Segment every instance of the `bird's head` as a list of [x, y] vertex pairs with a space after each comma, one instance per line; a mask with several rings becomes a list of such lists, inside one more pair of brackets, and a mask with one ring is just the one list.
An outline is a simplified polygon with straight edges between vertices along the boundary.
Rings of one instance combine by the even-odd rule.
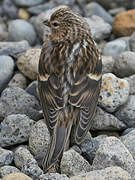
[[44, 21], [43, 24], [46, 25], [51, 28], [52, 36], [62, 39], [60, 38], [78, 38], [79, 33], [80, 35], [85, 32], [86, 34], [86, 31], [89, 31], [88, 25], [84, 19], [83, 17], [82, 17], [77, 13], [73, 11], [68, 7], [64, 6], [55, 11], [51, 16], [49, 20]]

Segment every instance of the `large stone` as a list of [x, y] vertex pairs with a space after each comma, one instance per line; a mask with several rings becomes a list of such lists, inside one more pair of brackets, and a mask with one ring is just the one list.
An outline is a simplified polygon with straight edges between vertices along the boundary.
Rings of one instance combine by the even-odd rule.
[[21, 171], [20, 170], [13, 166], [7, 165], [0, 168], [0, 177], [2, 177], [2, 178], [7, 175], [12, 173], [16, 173]]
[[33, 24], [31, 24], [28, 22], [24, 20], [18, 19], [14, 20], [9, 23], [8, 32], [9, 30], [9, 39], [12, 41], [17, 41], [26, 40], [28, 41], [30, 45], [34, 45], [36, 40], [36, 33], [32, 25]]
[[7, 85], [11, 78], [12, 77], [15, 65], [14, 61], [13, 60], [10, 56], [8, 56], [2, 55], [4, 56], [0, 56], [0, 93], [2, 92]]
[[119, 180], [117, 179], [122, 180], [131, 180], [131, 177], [129, 173], [121, 168], [116, 166], [112, 167], [109, 167], [102, 170], [98, 170], [92, 171], [88, 173], [82, 174], [84, 175], [74, 176], [69, 179], [71, 180], [95, 180], [99, 179], [100, 180]]
[[40, 165], [40, 160], [41, 162], [46, 153], [48, 146], [50, 142], [50, 135], [47, 128], [46, 124], [43, 121], [45, 120], [39, 120], [32, 128], [30, 132], [29, 141], [29, 148], [33, 155], [34, 155], [36, 159], [39, 163]]
[[97, 3], [95, 2], [90, 2], [92, 3], [88, 3], [86, 7], [86, 11], [85, 14], [86, 16], [91, 17], [92, 15], [96, 15], [104, 19], [104, 21], [110, 24], [114, 23], [113, 22], [113, 17], [101, 6]]
[[3, 178], [2, 180], [32, 180], [32, 179], [23, 173], [12, 173], [8, 175]]
[[28, 117], [25, 115], [18, 114], [14, 115], [10, 115], [8, 116], [1, 122], [0, 127], [1, 131], [0, 132], [0, 146], [3, 147], [9, 146], [22, 143], [28, 141], [30, 130], [34, 124], [34, 121], [32, 120]]
[[114, 65], [114, 72], [117, 76], [121, 77], [125, 77], [130, 76], [134, 74], [135, 74], [135, 52], [129, 51], [127, 51], [120, 54], [120, 55], [116, 57]]
[[125, 79], [129, 82], [130, 88], [130, 95], [135, 95], [135, 74], [134, 74], [130, 76], [126, 78]]
[[135, 18], [135, 10], [133, 9], [134, 10], [130, 10], [122, 12], [118, 14], [117, 15], [115, 18], [113, 26], [113, 32], [116, 36], [120, 37], [121, 36], [130, 36], [135, 30], [135, 22], [134, 24]]
[[129, 49], [129, 37], [126, 37], [122, 38], [116, 39], [107, 43], [106, 44], [103, 50], [103, 55], [108, 56], [112, 56], [114, 58], [118, 56], [120, 54], [125, 51], [128, 51]]
[[135, 161], [135, 145], [134, 147], [135, 141], [135, 129], [131, 131], [127, 134], [123, 136], [121, 136], [121, 140], [123, 143], [127, 148], [132, 155]]
[[118, 166], [125, 170], [130, 174], [133, 179], [135, 178], [135, 170], [134, 172], [135, 166], [135, 162], [132, 156], [128, 150], [124, 145], [118, 138], [114, 137], [108, 137], [104, 139], [100, 145], [98, 150], [97, 150], [95, 158], [93, 162], [93, 170], [98, 170], [103, 169], [107, 167]]
[[38, 120], [38, 117], [40, 113], [40, 106], [38, 100], [33, 96], [32, 96], [26, 92], [22, 89], [17, 87], [14, 88], [10, 87], [12, 88], [7, 88], [2, 92], [0, 102], [0, 120], [3, 120], [7, 115], [16, 114], [24, 114], [31, 118], [31, 119]]
[[69, 180], [69, 179], [65, 174], [53, 173], [47, 173], [39, 176], [39, 180]]
[[17, 62], [17, 66], [20, 71], [27, 77], [32, 80], [38, 79], [37, 78], [38, 70], [39, 56], [40, 58], [41, 49], [32, 48], [34, 49], [30, 49], [27, 51], [21, 56], [19, 58]]
[[24, 147], [18, 147], [16, 151], [15, 152], [14, 160], [16, 167], [18, 167], [21, 171], [22, 172], [26, 174], [31, 177], [31, 178], [36, 180], [42, 173], [43, 175], [43, 172], [40, 167], [39, 167], [37, 162], [34, 158], [33, 156], [29, 151], [29, 150]]
[[77, 175], [81, 173], [89, 172], [91, 169], [91, 165], [80, 155], [78, 153], [72, 149], [69, 150], [65, 152], [64, 152], [61, 162], [60, 170], [61, 168], [61, 173], [65, 174], [69, 176]]
[[87, 22], [88, 23], [91, 30], [92, 35], [95, 41], [100, 41], [107, 38], [108, 36], [109, 38], [112, 29], [111, 25], [105, 22], [104, 21], [101, 17], [94, 15], [90, 18], [85, 18]]
[[29, 43], [25, 40], [18, 42], [0, 42], [0, 55], [8, 55], [15, 56], [15, 57], [29, 49], [30, 47]]
[[119, 120], [124, 122], [125, 123], [127, 127], [135, 127], [135, 95], [130, 95], [128, 100], [126, 104], [124, 106], [120, 107], [120, 108], [115, 114], [115, 115]]
[[13, 162], [14, 154], [12, 151], [7, 150], [0, 147], [0, 167], [1, 167], [5, 165], [9, 165]]
[[113, 131], [122, 130], [126, 128], [126, 125], [118, 119], [113, 115], [109, 113], [105, 112], [105, 111], [98, 107], [97, 110], [95, 118], [93, 119], [93, 123], [91, 129], [96, 131], [99, 130], [104, 131], [102, 130]]
[[106, 111], [111, 112], [112, 112], [116, 111], [119, 107], [119, 106], [123, 105], [127, 101], [129, 94], [129, 84], [127, 80], [118, 78], [114, 75], [110, 73], [106, 73], [108, 74], [104, 74], [102, 78], [102, 82], [100, 94], [99, 101], [99, 105], [105, 109]]
[[45, 1], [43, 0], [35, 0], [37, 1], [33, 0], [13, 0], [16, 5], [23, 7], [27, 7], [36, 5], [41, 4]]

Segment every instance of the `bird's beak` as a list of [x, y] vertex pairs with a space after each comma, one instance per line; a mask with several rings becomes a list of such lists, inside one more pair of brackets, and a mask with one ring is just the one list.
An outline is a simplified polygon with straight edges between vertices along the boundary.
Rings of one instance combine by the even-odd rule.
[[42, 23], [47, 26], [50, 27], [50, 23], [49, 20], [44, 20]]

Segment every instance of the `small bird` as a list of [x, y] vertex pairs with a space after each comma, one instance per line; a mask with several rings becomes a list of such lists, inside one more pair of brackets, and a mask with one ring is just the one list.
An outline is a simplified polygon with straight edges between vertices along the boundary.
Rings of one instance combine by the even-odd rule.
[[99, 95], [100, 91], [102, 66], [101, 56], [100, 56], [97, 48], [92, 38], [89, 26], [84, 18], [77, 13], [72, 10], [68, 7], [64, 6], [56, 10], [51, 16], [49, 20], [42, 22], [49, 27], [50, 27], [51, 33], [47, 38], [43, 44], [40, 57], [39, 63], [38, 86], [41, 104], [43, 111], [45, 122], [49, 131], [50, 135], [51, 141], [46, 154], [43, 160], [43, 168], [45, 172], [47, 171], [60, 161], [62, 157], [64, 151], [68, 149], [69, 145], [80, 144], [84, 139], [91, 126], [93, 117], [95, 113]]

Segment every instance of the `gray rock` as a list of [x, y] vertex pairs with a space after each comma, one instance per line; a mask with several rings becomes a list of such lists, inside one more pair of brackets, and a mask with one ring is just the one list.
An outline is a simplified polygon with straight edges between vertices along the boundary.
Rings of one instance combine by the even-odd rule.
[[135, 145], [134, 147], [135, 141], [135, 129], [131, 131], [127, 134], [123, 136], [121, 136], [121, 140], [122, 142], [127, 148], [132, 155], [135, 161]]
[[131, 177], [129, 173], [121, 168], [116, 166], [112, 167], [109, 167], [102, 170], [98, 170], [92, 171], [88, 173], [81, 175], [77, 176], [73, 176], [73, 177], [69, 179], [71, 180], [97, 180], [97, 179], [104, 180], [119, 180], [117, 179], [122, 180], [131, 180]]
[[21, 7], [27, 7], [37, 5], [42, 3], [46, 0], [35, 0], [37, 1], [33, 0], [13, 0], [15, 4]]
[[24, 89], [26, 88], [27, 84], [27, 79], [26, 78], [22, 73], [18, 72], [17, 72], [12, 78], [8, 84], [9, 87], [18, 87]]
[[115, 115], [120, 121], [124, 122], [127, 126], [128, 127], [135, 127], [135, 97], [134, 95], [130, 95], [127, 102], [124, 106], [120, 107], [120, 108], [115, 114]]
[[114, 59], [110, 56], [102, 56], [102, 72], [103, 74], [107, 73], [111, 73], [113, 70], [114, 63]]
[[55, 5], [54, 2], [50, 1], [52, 2], [45, 3], [40, 5], [34, 6], [28, 8], [28, 12], [34, 15], [39, 15], [39, 14], [48, 10], [54, 8]]
[[130, 37], [129, 42], [131, 51], [135, 52], [135, 32], [133, 32], [133, 33]]
[[12, 173], [16, 173], [21, 171], [20, 170], [13, 166], [6, 165], [6, 166], [1, 167], [0, 170], [0, 177], [2, 177], [2, 178], [7, 175]]
[[40, 49], [32, 48], [34, 49], [30, 49], [24, 53], [24, 54], [20, 56], [17, 62], [17, 66], [20, 71], [27, 77], [32, 80], [33, 80], [37, 79], [38, 71], [38, 67], [39, 59], [41, 51], [41, 49]]
[[40, 106], [38, 101], [37, 100], [34, 96], [32, 96], [26, 92], [22, 89], [17, 87], [13, 88], [7, 88], [2, 92], [0, 102], [0, 118], [1, 120], [8, 115], [13, 114], [24, 114], [30, 117], [31, 119], [38, 120], [38, 118], [37, 118], [40, 113], [39, 110], [40, 110]]
[[91, 164], [93, 163], [93, 160], [95, 157], [96, 152], [99, 147], [99, 143], [96, 139], [92, 138], [88, 138], [86, 139], [81, 143], [79, 147], [80, 147], [81, 153], [84, 158], [88, 160], [87, 161]]
[[3, 165], [8, 165], [12, 163], [14, 157], [14, 153], [11, 151], [4, 149], [0, 147], [0, 167], [5, 166]]
[[34, 125], [34, 121], [32, 120], [28, 117], [25, 115], [17, 114], [15, 115], [10, 115], [8, 116], [1, 122], [0, 127], [0, 146], [3, 147], [4, 147], [17, 144], [28, 141], [30, 130], [33, 125]]
[[125, 79], [129, 82], [130, 88], [130, 95], [135, 95], [135, 74], [130, 76], [126, 78]]
[[128, 150], [124, 145], [118, 138], [114, 137], [108, 137], [104, 139], [104, 140], [100, 145], [98, 150], [97, 150], [95, 158], [93, 162], [93, 170], [98, 170], [103, 169], [107, 167], [116, 166], [118, 166], [125, 170], [130, 174], [133, 179], [135, 178], [135, 172], [134, 170], [135, 166], [135, 162], [132, 156]]
[[108, 36], [109, 38], [112, 29], [111, 25], [105, 22], [104, 21], [101, 17], [94, 15], [90, 18], [85, 18], [90, 27], [92, 35], [95, 41], [100, 41], [107, 38]]
[[30, 48], [29, 43], [27, 41], [23, 40], [24, 41], [16, 42], [0, 42], [0, 55], [8, 55], [15, 56], [24, 52]]
[[122, 133], [122, 136], [126, 135], [130, 132], [135, 129], [135, 128], [129, 128], [125, 129]]
[[17, 148], [16, 152], [15, 150], [14, 160], [16, 167], [20, 169], [21, 171], [22, 172], [26, 174], [31, 177], [31, 178], [36, 180], [42, 173], [43, 175], [43, 172], [40, 167], [39, 167], [37, 162], [34, 158], [32, 154], [28, 151], [29, 150], [23, 147], [18, 147], [20, 148]]
[[117, 14], [122, 12], [126, 10], [124, 7], [117, 7], [119, 8], [114, 8], [109, 10], [108, 12], [113, 16], [116, 16]]
[[104, 74], [102, 78], [102, 82], [100, 94], [99, 101], [99, 105], [105, 109], [106, 111], [111, 112], [112, 112], [116, 111], [119, 107], [119, 106], [123, 105], [127, 101], [129, 94], [129, 84], [127, 80], [118, 78], [114, 75], [110, 73], [106, 73], [108, 74]]
[[65, 152], [64, 153], [62, 158], [60, 167], [61, 171], [61, 173], [68, 175], [70, 177], [74, 175], [79, 175], [77, 174], [88, 172], [91, 170], [91, 165], [80, 155], [75, 151], [72, 149], [69, 150]]
[[36, 33], [32, 25], [33, 24], [31, 24], [28, 22], [24, 20], [18, 19], [14, 20], [9, 23], [8, 32], [9, 30], [9, 39], [12, 41], [17, 41], [26, 40], [28, 41], [30, 45], [34, 45], [36, 40]]
[[129, 49], [129, 37], [124, 37], [126, 38], [122, 38], [116, 39], [107, 43], [106, 44], [103, 50], [103, 55], [108, 56], [113, 56], [111, 57], [115, 58], [120, 54], [125, 51], [128, 51]]
[[38, 90], [38, 81], [36, 80], [34, 81], [31, 82], [33, 83], [30, 83], [28, 87], [24, 90], [27, 90], [25, 91], [32, 95], [36, 97], [38, 99], [39, 99]]
[[7, 85], [11, 78], [12, 77], [15, 65], [13, 60], [10, 56], [2, 55], [4, 56], [0, 56], [0, 94]]
[[4, 0], [3, 3], [3, 7], [2, 5], [3, 9], [5, 15], [6, 14], [9, 18], [14, 19], [16, 19], [18, 15], [18, 9], [13, 2], [14, 1], [8, 0]]
[[127, 51], [122, 53], [115, 59], [114, 68], [114, 72], [117, 76], [121, 77], [125, 77], [130, 76], [134, 74], [135, 74], [135, 52]]
[[47, 173], [39, 176], [39, 180], [69, 180], [69, 179], [65, 174], [53, 173]]
[[39, 120], [31, 129], [29, 139], [29, 148], [32, 153], [35, 157], [37, 161], [38, 161], [40, 165], [41, 163], [41, 162], [46, 153], [48, 146], [50, 142], [50, 135], [47, 128], [46, 124], [41, 120]]
[[122, 130], [126, 128], [126, 125], [118, 119], [113, 115], [104, 111], [100, 108], [98, 106], [97, 110], [96, 115], [93, 121], [93, 123], [91, 129], [93, 130], [97, 130], [95, 131], [99, 130], [104, 131], [102, 130], [113, 131], [117, 131]]
[[113, 22], [113, 17], [101, 6], [97, 3], [95, 2], [90, 2], [92, 3], [88, 3], [86, 7], [86, 11], [85, 15], [88, 17], [91, 17], [92, 15], [96, 15], [104, 19], [104, 21], [110, 24], [114, 23]]

